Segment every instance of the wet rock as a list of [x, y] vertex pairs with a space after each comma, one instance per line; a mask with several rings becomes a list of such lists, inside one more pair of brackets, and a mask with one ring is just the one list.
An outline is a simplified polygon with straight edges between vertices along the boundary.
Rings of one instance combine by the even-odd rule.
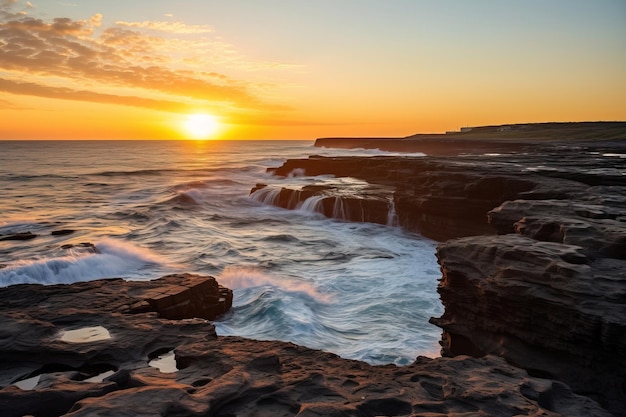
[[[145, 282], [114, 279], [53, 286], [19, 285], [0, 289], [0, 350], [0, 402], [3, 416], [179, 415], [192, 416], [356, 416], [442, 414], [514, 415], [525, 416], [608, 416], [597, 404], [572, 392], [568, 387], [557, 382], [533, 377], [492, 355], [477, 359], [464, 357], [430, 359], [421, 357], [408, 367], [376, 366], [340, 358], [336, 355], [277, 341], [257, 341], [234, 337], [216, 337], [212, 323], [191, 313], [189, 318], [165, 319], [154, 294], [189, 297], [188, 292], [207, 291], [216, 296], [213, 278], [182, 274]], [[101, 326], [108, 330], [110, 337], [98, 340], [75, 342], [61, 340], [62, 332], [69, 329], [78, 330], [88, 326]], [[173, 350], [177, 371], [165, 373], [149, 365], [151, 358]], [[14, 382], [39, 376], [32, 389], [16, 387]], [[97, 377], [107, 371], [109, 376]]]
[[56, 230], [51, 232], [51, 235], [54, 236], [65, 236], [71, 234], [72, 234], [76, 231], [72, 229], [62, 229], [60, 230]]
[[284, 187], [279, 188], [262, 185], [258, 185], [250, 191], [254, 198], [265, 204], [292, 210], [300, 209], [312, 212], [316, 212], [330, 218], [354, 222], [367, 222], [379, 224], [390, 224], [390, 212], [393, 208], [393, 196], [390, 190], [379, 187], [371, 187], [359, 190], [358, 194], [347, 193], [338, 186], [319, 185], [305, 186], [299, 189]]
[[84, 251], [90, 253], [96, 254], [100, 253], [96, 246], [93, 244], [89, 242], [81, 242], [83, 243], [73, 244], [65, 244], [61, 246], [61, 249], [66, 250], [75, 249], [73, 250]]
[[511, 234], [503, 236], [483, 236], [451, 240], [439, 246], [438, 253], [443, 275], [439, 288], [445, 311], [442, 317], [430, 321], [444, 329], [443, 354], [447, 356], [496, 354], [538, 376], [557, 379], [567, 383], [577, 392], [586, 394], [613, 410], [621, 408], [626, 402], [621, 388], [626, 380], [626, 261], [608, 258], [593, 260], [585, 256], [583, 247], [555, 242], [538, 241], [528, 237]]
[[32, 233], [32, 232], [28, 231], [26, 232], [22, 232], [5, 235], [0, 235], [0, 241], [9, 241], [13, 240], [18, 241], [28, 240], [36, 238], [38, 235]]
[[231, 308], [233, 299], [232, 291], [219, 285], [214, 278], [199, 277], [192, 275], [183, 275], [178, 274], [163, 277], [159, 281], [165, 285], [151, 286], [143, 290], [135, 290], [134, 295], [143, 301], [133, 304], [129, 311], [135, 313], [151, 311], [157, 312], [160, 317], [173, 320], [177, 320], [189, 318], [202, 318], [213, 320], [220, 315], [225, 313]]

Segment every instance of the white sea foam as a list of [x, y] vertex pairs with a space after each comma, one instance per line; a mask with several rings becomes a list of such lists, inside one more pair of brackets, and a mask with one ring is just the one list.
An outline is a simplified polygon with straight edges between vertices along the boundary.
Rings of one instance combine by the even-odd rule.
[[400, 156], [423, 157], [427, 155], [422, 152], [405, 152], [385, 151], [378, 148], [355, 148], [339, 149], [335, 148], [319, 147], [317, 153], [326, 156], [338, 156], [342, 155], [357, 156]]
[[293, 280], [281, 279], [265, 273], [256, 268], [247, 267], [227, 266], [217, 279], [221, 284], [236, 291], [236, 290], [267, 286], [273, 287], [285, 292], [304, 294], [320, 302], [330, 302], [330, 297], [326, 294], [322, 293], [312, 285], [306, 282], [294, 282]]
[[[409, 236], [398, 229], [373, 224], [337, 222], [329, 219], [317, 219], [301, 225], [290, 224], [290, 233], [304, 244], [292, 250], [287, 249], [293, 242], [266, 241], [276, 246], [275, 253], [283, 255], [280, 265], [289, 265], [288, 271], [298, 271], [298, 276], [253, 268], [228, 268], [216, 279], [234, 290], [233, 312], [214, 324], [219, 335], [235, 335], [267, 340], [284, 340], [314, 348], [327, 350], [345, 357], [380, 364], [393, 362], [399, 365], [408, 364], [418, 355], [432, 355], [437, 350], [440, 334], [436, 328], [428, 324], [428, 319], [441, 313], [439, 300], [435, 290], [439, 273], [434, 254], [434, 242]], [[315, 235], [315, 230], [324, 230], [324, 237]], [[282, 215], [287, 218], [290, 211]]]
[[252, 193], [250, 197], [254, 200], [268, 205], [275, 205], [278, 198], [281, 190], [278, 188], [265, 187], [259, 189]]
[[320, 195], [316, 195], [310, 197], [303, 201], [298, 209], [305, 212], [314, 213], [321, 213], [323, 210], [322, 205], [322, 201], [327, 197]]
[[94, 253], [83, 251], [68, 251], [69, 255], [35, 260], [18, 260], [7, 264], [4, 268], [0, 269], [0, 286], [28, 283], [47, 284], [70, 283], [80, 281], [88, 281], [101, 278], [116, 277], [127, 277], [130, 271], [135, 271], [148, 264], [157, 264], [162, 263], [161, 258], [153, 252], [130, 243], [110, 238], [102, 238], [95, 245], [99, 253]]
[[289, 173], [287, 177], [290, 178], [298, 177], [302, 177], [306, 176], [306, 173], [305, 169], [301, 168], [295, 168]]
[[[222, 285], [235, 289], [234, 309], [216, 323], [218, 333], [261, 339], [283, 340], [373, 363], [411, 364], [415, 357], [437, 351], [441, 332], [427, 320], [443, 311], [435, 288], [440, 274], [434, 253], [435, 243], [402, 232], [399, 228], [332, 220], [316, 212], [278, 209], [267, 204], [277, 203], [282, 188], [300, 190], [309, 184], [330, 187], [337, 196], [358, 195], [369, 185], [353, 178], [335, 178], [331, 175], [315, 176], [275, 177], [265, 169], [279, 166], [286, 158], [301, 158], [314, 153], [327, 156], [395, 154], [373, 150], [314, 149], [310, 142], [227, 142], [199, 148], [182, 142], [127, 142], [123, 143], [48, 141], [36, 144], [22, 142], [8, 143], [0, 154], [0, 168], [17, 175], [0, 177], [0, 235], [30, 231], [38, 236], [28, 241], [0, 241], [0, 286], [22, 283], [64, 283], [110, 277], [151, 280], [171, 272], [191, 272], [215, 275]], [[62, 244], [93, 241], [99, 252], [94, 254], [89, 246], [62, 250]], [[336, 217], [346, 218], [346, 209], [339, 198], [331, 208]], [[23, 170], [23, 155], [32, 155], [28, 176], [19, 175]], [[280, 201], [294, 210], [300, 201], [296, 192], [291, 201]], [[260, 182], [269, 184], [249, 197], [251, 187]], [[51, 236], [53, 230], [72, 229], [75, 233]], [[393, 208], [390, 204], [390, 224], [394, 224]], [[33, 146], [42, 151], [30, 154]], [[58, 176], [59, 171], [72, 175]], [[313, 211], [315, 200], [309, 202]]]

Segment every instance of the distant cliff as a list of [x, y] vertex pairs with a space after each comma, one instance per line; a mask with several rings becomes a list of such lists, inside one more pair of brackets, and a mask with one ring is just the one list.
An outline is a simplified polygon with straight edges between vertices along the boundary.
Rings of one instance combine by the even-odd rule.
[[334, 148], [360, 148], [402, 152], [421, 152], [431, 155], [453, 155], [461, 153], [510, 152], [518, 152], [523, 149], [536, 147], [547, 142], [556, 143], [589, 142], [626, 140], [626, 122], [578, 122], [574, 123], [550, 123], [516, 124], [492, 126], [466, 127], [458, 131], [441, 134], [417, 134], [404, 137], [373, 137], [369, 138], [349, 137], [336, 137], [320, 138], [316, 140], [315, 146]]

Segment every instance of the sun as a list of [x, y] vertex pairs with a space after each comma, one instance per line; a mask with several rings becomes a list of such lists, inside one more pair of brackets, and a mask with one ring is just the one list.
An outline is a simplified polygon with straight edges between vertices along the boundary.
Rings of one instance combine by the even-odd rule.
[[184, 123], [185, 130], [190, 137], [197, 140], [208, 139], [215, 134], [219, 127], [218, 119], [213, 115], [202, 113], [198, 113], [194, 114], [188, 115]]

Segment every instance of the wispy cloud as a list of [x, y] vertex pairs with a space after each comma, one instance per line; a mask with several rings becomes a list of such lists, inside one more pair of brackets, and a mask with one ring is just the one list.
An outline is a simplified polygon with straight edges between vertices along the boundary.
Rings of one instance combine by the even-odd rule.
[[177, 34], [199, 34], [210, 33], [214, 31], [214, 29], [207, 25], [188, 25], [182, 22], [178, 21], [171, 22], [167, 21], [151, 21], [135, 22], [117, 21], [116, 26], [135, 28], [147, 29], [151, 30]]
[[[103, 15], [95, 14], [88, 19], [78, 20], [62, 17], [45, 20], [24, 12], [15, 0], [3, 0], [0, 4], [0, 70], [6, 74], [0, 83], [2, 91], [18, 94], [73, 100], [123, 104], [172, 111], [181, 111], [184, 103], [222, 105], [238, 108], [276, 110], [285, 108], [267, 103], [257, 94], [263, 88], [249, 82], [235, 79], [222, 72], [209, 70], [211, 62], [194, 60], [195, 54], [205, 52], [211, 48], [211, 40], [204, 38], [214, 30], [206, 25], [188, 25], [178, 21], [117, 22], [114, 26], [102, 27]], [[109, 94], [110, 89], [128, 89], [128, 95]], [[152, 98], [156, 95], [166, 96], [164, 100]], [[219, 55], [219, 44], [214, 53]]]
[[90, 102], [121, 105], [145, 108], [163, 111], [176, 112], [183, 112], [189, 110], [189, 105], [172, 101], [133, 96], [107, 94], [84, 90], [77, 90], [66, 87], [57, 87], [49, 86], [28, 82], [18, 82], [0, 78], [0, 91], [13, 94], [33, 96], [45, 98]]

